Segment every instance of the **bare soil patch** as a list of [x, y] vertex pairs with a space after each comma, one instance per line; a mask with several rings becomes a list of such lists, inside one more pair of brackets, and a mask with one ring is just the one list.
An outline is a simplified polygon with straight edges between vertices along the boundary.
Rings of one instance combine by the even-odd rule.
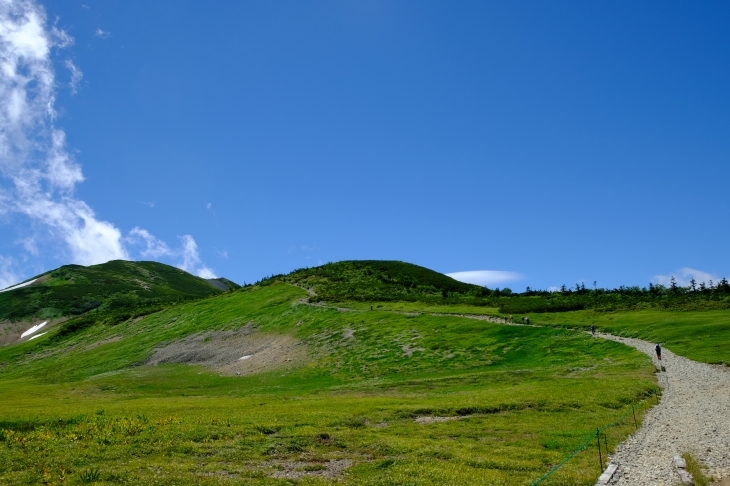
[[427, 424], [447, 422], [452, 421], [465, 419], [471, 417], [469, 414], [464, 416], [450, 416], [446, 417], [438, 416], [420, 416], [415, 418], [414, 421], [419, 424]]
[[298, 366], [307, 360], [307, 350], [303, 343], [288, 335], [259, 333], [250, 323], [238, 329], [225, 331], [211, 331], [192, 335], [182, 340], [167, 343], [157, 348], [153, 354], [144, 364], [155, 365], [166, 363], [180, 363], [202, 365], [226, 375], [242, 375]]
[[[57, 319], [36, 319], [12, 322], [7, 320], [0, 322], [0, 347], [9, 345], [28, 340], [34, 335], [47, 331], [54, 326], [66, 320], [65, 318], [59, 318]], [[47, 324], [36, 332], [21, 339], [21, 335], [30, 328], [43, 322], [47, 320]]]
[[272, 467], [276, 469], [270, 476], [276, 478], [297, 479], [309, 476], [313, 476], [327, 478], [335, 478], [341, 475], [343, 471], [352, 466], [352, 461], [348, 459], [341, 459], [339, 460], [330, 460], [326, 462], [283, 461], [269, 461], [262, 464], [264, 466]]

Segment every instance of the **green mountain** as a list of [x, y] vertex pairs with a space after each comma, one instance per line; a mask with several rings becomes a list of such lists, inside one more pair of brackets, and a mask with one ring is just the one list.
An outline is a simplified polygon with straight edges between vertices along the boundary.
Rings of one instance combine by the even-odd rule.
[[457, 281], [447, 276], [424, 267], [400, 261], [358, 260], [332, 263], [312, 268], [301, 269], [285, 276], [272, 277], [270, 281], [279, 279], [312, 291], [317, 294], [312, 300], [333, 301], [391, 301], [395, 300], [426, 301], [440, 300], [446, 297], [481, 297], [489, 294], [488, 290], [479, 286]]
[[0, 293], [0, 321], [11, 321], [33, 319], [44, 319], [83, 314], [91, 310], [112, 311], [123, 308], [138, 308], [207, 297], [238, 286], [227, 279], [202, 279], [172, 266], [150, 261], [137, 262], [117, 260], [93, 266], [66, 265], [52, 271], [36, 276], [23, 284]]

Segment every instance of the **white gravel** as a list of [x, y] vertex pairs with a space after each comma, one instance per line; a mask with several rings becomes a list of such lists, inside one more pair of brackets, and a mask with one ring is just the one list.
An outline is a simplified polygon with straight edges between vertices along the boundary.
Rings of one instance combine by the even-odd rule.
[[[619, 446], [609, 461], [619, 465], [618, 471], [609, 484], [632, 486], [677, 486], [682, 484], [672, 465], [673, 456], [688, 452], [707, 467], [706, 475], [719, 479], [730, 476], [730, 371], [725, 367], [703, 364], [676, 355], [664, 348], [661, 361], [667, 371], [658, 373], [658, 381], [663, 390], [660, 403], [648, 412], [640, 429]], [[619, 337], [598, 333], [600, 337], [629, 345], [651, 356], [659, 369], [659, 363], [654, 354], [654, 344], [637, 339]]]

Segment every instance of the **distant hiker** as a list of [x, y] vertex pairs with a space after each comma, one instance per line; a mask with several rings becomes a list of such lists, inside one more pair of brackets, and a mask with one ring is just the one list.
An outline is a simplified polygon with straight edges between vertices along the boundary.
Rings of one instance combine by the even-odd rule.
[[526, 317], [525, 320], [527, 325], [531, 324], [530, 323], [530, 321], [529, 317]]
[[523, 315], [521, 318], [521, 323], [524, 324], [525, 322], [525, 318]]
[[509, 317], [510, 324], [511, 322], [513, 325], [514, 321], [513, 317], [511, 314]]
[[655, 350], [658, 360], [662, 361], [661, 360], [661, 347], [659, 343], [657, 343], [655, 347]]
[[595, 325], [591, 325], [591, 331], [594, 336], [595, 336], [596, 328], [596, 326]]
[[370, 308], [371, 312], [373, 310], [373, 306], [371, 304]]

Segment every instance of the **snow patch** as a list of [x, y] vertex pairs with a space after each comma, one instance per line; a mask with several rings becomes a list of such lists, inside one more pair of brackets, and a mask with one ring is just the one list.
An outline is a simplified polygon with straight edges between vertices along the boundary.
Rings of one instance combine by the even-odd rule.
[[0, 290], [0, 293], [9, 291], [24, 287], [30, 285], [36, 281], [38, 279], [35, 279], [30, 281], [15, 285], [16, 286], [9, 287], [2, 290]]
[[239, 361], [244, 360], [251, 358], [251, 355], [246, 355], [240, 358], [239, 357]]
[[48, 321], [47, 321], [42, 322], [42, 323], [32, 327], [27, 330], [21, 335], [21, 339], [26, 336], [32, 334], [36, 332], [47, 324]]
[[39, 337], [43, 335], [47, 334], [47, 332], [44, 332], [33, 336], [29, 338], [29, 341]]

